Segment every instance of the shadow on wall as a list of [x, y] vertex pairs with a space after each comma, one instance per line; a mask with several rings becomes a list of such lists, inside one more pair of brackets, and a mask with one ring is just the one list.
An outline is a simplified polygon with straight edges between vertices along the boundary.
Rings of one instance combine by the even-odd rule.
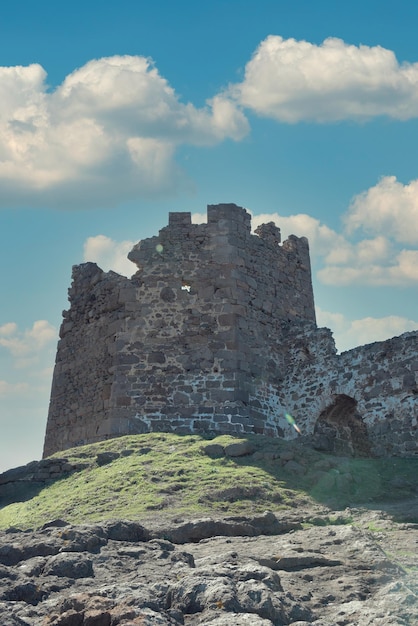
[[333, 403], [323, 410], [316, 423], [314, 430], [314, 445], [315, 449], [337, 455], [350, 456], [371, 456], [371, 447], [366, 426], [361, 416], [357, 411], [357, 402], [353, 397], [342, 394], [335, 397]]

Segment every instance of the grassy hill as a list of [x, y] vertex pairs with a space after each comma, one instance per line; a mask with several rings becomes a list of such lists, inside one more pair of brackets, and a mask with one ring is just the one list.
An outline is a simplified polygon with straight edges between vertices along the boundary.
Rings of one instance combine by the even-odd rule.
[[[80, 467], [78, 471], [47, 484], [28, 500], [3, 507], [0, 511], [0, 527], [36, 528], [53, 518], [63, 518], [72, 523], [92, 522], [115, 518], [146, 520], [158, 516], [169, 518], [211, 515], [253, 514], [269, 509], [274, 511], [295, 507], [310, 500], [338, 508], [380, 500], [410, 497], [415, 494], [418, 459], [373, 459], [337, 457], [318, 453], [300, 439], [290, 442], [258, 436], [233, 437], [225, 435], [211, 439], [197, 435], [176, 435], [162, 432], [118, 438], [61, 452], [54, 456], [66, 458]], [[241, 444], [243, 455], [235, 456], [238, 447], [231, 444]]]

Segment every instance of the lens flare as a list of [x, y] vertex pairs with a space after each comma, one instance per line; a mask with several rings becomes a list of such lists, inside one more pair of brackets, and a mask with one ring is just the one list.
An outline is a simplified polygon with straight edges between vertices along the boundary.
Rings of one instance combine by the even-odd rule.
[[294, 427], [294, 428], [298, 434], [302, 435], [302, 433], [298, 426], [297, 425], [294, 418], [288, 413], [286, 413], [285, 416], [286, 419], [289, 424]]

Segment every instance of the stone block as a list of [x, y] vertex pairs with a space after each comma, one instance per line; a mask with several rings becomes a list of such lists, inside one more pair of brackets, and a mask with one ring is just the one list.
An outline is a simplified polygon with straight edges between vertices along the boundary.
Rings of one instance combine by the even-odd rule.
[[191, 423], [193, 431], [200, 432], [210, 432], [211, 428], [211, 423], [209, 420], [203, 419], [194, 419], [192, 423]]
[[199, 415], [205, 416], [206, 415], [213, 415], [214, 413], [214, 407], [212, 406], [207, 406], [199, 405], [197, 409]]
[[251, 442], [247, 441], [232, 443], [225, 446], [224, 449], [225, 455], [231, 457], [238, 457], [245, 456], [249, 455], [253, 453], [255, 449]]
[[175, 392], [173, 395], [173, 401], [175, 405], [179, 405], [181, 406], [189, 404], [190, 400], [189, 395], [183, 392]]
[[232, 402], [235, 398], [235, 394], [234, 390], [216, 389], [211, 390], [210, 398], [211, 402], [221, 404], [230, 401]]
[[152, 364], [156, 363], [161, 364], [166, 362], [166, 358], [164, 353], [162, 352], [151, 352], [148, 356], [148, 363], [152, 363]]
[[214, 443], [212, 444], [208, 444], [203, 447], [202, 446], [202, 451], [208, 456], [211, 458], [219, 458], [224, 456], [224, 449], [220, 444], [216, 444]]
[[284, 469], [290, 473], [295, 474], [301, 475], [305, 474], [306, 470], [303, 465], [293, 460], [288, 460], [284, 465]]
[[102, 466], [110, 463], [118, 458], [119, 458], [120, 454], [117, 452], [107, 451], [109, 452], [102, 452], [96, 455], [96, 461], [99, 466]]
[[114, 357], [114, 365], [130, 365], [139, 363], [139, 357], [133, 354], [125, 353], [116, 353]]
[[235, 326], [236, 320], [236, 315], [232, 313], [228, 313], [230, 314], [223, 314], [219, 315], [218, 320], [220, 326], [224, 326], [226, 327], [231, 326]]
[[136, 293], [136, 289], [132, 287], [128, 288], [121, 288], [119, 291], [119, 297], [118, 299], [120, 303], [133, 302], [137, 301]]

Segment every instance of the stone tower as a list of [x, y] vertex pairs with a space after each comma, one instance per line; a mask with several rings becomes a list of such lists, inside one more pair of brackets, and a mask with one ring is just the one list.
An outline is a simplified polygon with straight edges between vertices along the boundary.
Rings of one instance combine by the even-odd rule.
[[99, 269], [95, 264], [88, 263], [73, 267], [73, 282], [69, 292], [70, 308], [64, 315], [54, 374], [44, 452], [46, 456], [57, 450], [122, 434], [145, 432], [149, 430], [243, 432], [267, 433], [275, 430], [258, 396], [261, 384], [279, 381], [284, 376], [281, 340], [283, 323], [302, 321], [316, 324], [307, 239], [292, 236], [280, 246], [280, 230], [272, 223], [260, 226], [255, 235], [250, 232], [250, 214], [234, 204], [208, 205], [206, 224], [191, 224], [191, 213], [170, 213], [168, 226], [159, 231], [159, 235], [139, 242], [128, 256], [139, 268], [131, 280]]

